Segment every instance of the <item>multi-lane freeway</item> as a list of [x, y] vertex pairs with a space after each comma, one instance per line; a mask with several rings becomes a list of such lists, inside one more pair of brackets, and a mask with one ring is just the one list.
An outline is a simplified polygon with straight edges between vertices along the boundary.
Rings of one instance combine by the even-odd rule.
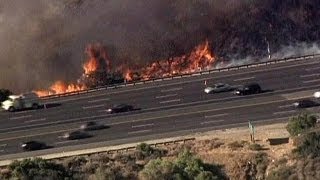
[[[250, 120], [255, 123], [284, 121], [301, 111], [293, 107], [292, 103], [298, 99], [311, 97], [314, 91], [320, 89], [320, 62], [318, 58], [313, 59], [290, 62], [233, 71], [227, 71], [218, 73], [181, 78], [165, 81], [159, 81], [116, 89], [102, 90], [84, 94], [44, 100], [47, 108], [10, 113], [4, 111], [0, 113], [0, 159], [5, 159], [14, 154], [22, 152], [19, 143], [30, 140], [37, 140], [45, 142], [54, 148], [48, 150], [36, 151], [32, 155], [41, 154], [68, 149], [77, 149], [101, 146], [113, 142], [127, 142], [167, 136], [214, 129], [221, 129], [246, 123]], [[203, 92], [205, 80], [208, 85], [221, 82], [236, 86], [250, 82], [258, 82], [264, 91], [260, 94], [245, 96], [237, 96], [229, 92], [214, 94], [207, 94]], [[94, 121], [107, 125], [107, 129], [90, 132], [92, 137], [80, 140], [65, 140], [60, 138], [63, 133], [79, 129], [80, 125], [89, 121]], [[137, 109], [131, 112], [118, 114], [108, 114], [105, 110], [113, 104], [125, 103], [133, 105]], [[314, 107], [307, 110], [317, 112], [320, 108]], [[25, 156], [25, 154], [20, 154], [13, 157]]]

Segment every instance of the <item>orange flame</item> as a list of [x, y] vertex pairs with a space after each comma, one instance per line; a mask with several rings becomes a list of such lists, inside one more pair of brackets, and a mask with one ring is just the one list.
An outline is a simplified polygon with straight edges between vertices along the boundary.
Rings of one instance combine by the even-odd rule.
[[[129, 68], [125, 68], [121, 66], [117, 69], [122, 69], [124, 73], [123, 76], [126, 80], [126, 81], [130, 81], [138, 79], [142, 80], [146, 80], [154, 78], [166, 77], [170, 76], [195, 72], [211, 68], [216, 59], [212, 54], [209, 47], [209, 43], [206, 39], [206, 41], [200, 44], [193, 49], [190, 53], [177, 57], [173, 57], [167, 60], [162, 60], [152, 63], [148, 66], [143, 68], [134, 68], [135, 70]], [[107, 72], [111, 70], [110, 63], [106, 52], [107, 52], [105, 47], [98, 44], [92, 44], [87, 47], [85, 52], [89, 58], [83, 65], [84, 75], [83, 73], [82, 78], [91, 73], [98, 71], [105, 71]], [[88, 89], [85, 85], [80, 83], [72, 84], [67, 84], [62, 81], [57, 81], [47, 90], [34, 91], [40, 96], [44, 96], [64, 93], [76, 91]]]
[[83, 85], [69, 84], [67, 84], [62, 81], [57, 81], [48, 89], [50, 90], [42, 90], [34, 91], [39, 97], [51, 95], [58, 94], [60, 94], [68, 92], [72, 92], [77, 91], [84, 90], [87, 88]]
[[84, 63], [83, 67], [85, 75], [86, 74], [88, 74], [97, 70], [98, 66], [98, 63], [96, 59], [93, 58], [88, 61], [89, 62]]
[[[215, 57], [212, 54], [209, 47], [209, 42], [206, 40], [205, 42], [200, 44], [194, 48], [192, 52], [186, 55], [183, 55], [179, 57], [174, 57], [167, 60], [163, 60], [155, 62], [148, 66], [144, 68], [140, 71], [140, 79], [147, 80], [153, 78], [157, 78], [166, 77], [174, 75], [190, 73], [199, 71], [211, 68], [211, 67], [215, 61]], [[131, 70], [127, 70], [124, 76], [127, 81], [133, 81], [133, 74]]]

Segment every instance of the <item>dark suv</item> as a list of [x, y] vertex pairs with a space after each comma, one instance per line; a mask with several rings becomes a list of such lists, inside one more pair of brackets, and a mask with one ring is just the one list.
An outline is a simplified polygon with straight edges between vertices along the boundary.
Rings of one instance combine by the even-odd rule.
[[47, 145], [45, 143], [37, 141], [27, 141], [29, 142], [25, 142], [21, 144], [21, 148], [26, 151], [30, 151], [37, 150], [46, 149], [47, 147]]
[[235, 90], [234, 94], [239, 95], [247, 95], [252, 94], [261, 93], [261, 88], [259, 84], [255, 83], [249, 83], [251, 84], [247, 84], [241, 87], [236, 90]]
[[124, 112], [133, 111], [134, 109], [132, 105], [122, 104], [118, 104], [120, 105], [115, 105], [111, 108], [108, 109], [107, 112], [112, 113], [117, 113]]

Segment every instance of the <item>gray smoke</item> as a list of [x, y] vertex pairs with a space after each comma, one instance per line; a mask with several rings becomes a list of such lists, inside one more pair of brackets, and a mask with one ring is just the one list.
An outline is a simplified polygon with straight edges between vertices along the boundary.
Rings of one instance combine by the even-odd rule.
[[[107, 46], [114, 67], [124, 63], [130, 65], [145, 63], [149, 60], [165, 58], [186, 52], [205, 39], [205, 34], [198, 32], [204, 22], [200, 18], [204, 15], [195, 11], [187, 0], [171, 4], [169, 0], [139, 0], [135, 1], [129, 0], [88, 0], [84, 1], [75, 0], [0, 0], [0, 87], [12, 89], [17, 92], [47, 87], [56, 80], [75, 81], [82, 73], [82, 64], [86, 59], [84, 51], [87, 44], [99, 42]], [[180, 20], [172, 18], [189, 18], [190, 12], [195, 19], [186, 19], [187, 24], [179, 24], [177, 28], [175, 22]], [[174, 15], [181, 13], [180, 17]], [[201, 21], [197, 22], [197, 17]]]
[[[268, 12], [264, 12], [272, 7], [268, 4], [275, 5], [276, 0], [253, 1], [241, 0], [179, 0], [175, 1], [169, 0], [0, 0], [0, 88], [7, 88], [16, 92], [27, 91], [49, 87], [55, 80], [75, 81], [81, 76], [83, 63], [86, 59], [84, 51], [89, 43], [101, 43], [107, 47], [113, 68], [125, 64], [132, 66], [136, 64], [145, 64], [153, 60], [166, 59], [173, 56], [179, 56], [189, 51], [198, 44], [208, 38], [212, 47], [213, 52], [219, 57], [229, 60], [236, 59], [234, 63], [243, 63], [251, 61], [250, 55], [254, 56], [265, 56], [266, 43], [265, 39], [266, 35], [270, 40], [272, 54], [279, 57], [289, 54], [297, 49], [282, 50], [276, 54], [275, 50], [280, 48], [272, 45], [288, 41], [296, 32], [286, 38], [287, 31], [278, 31], [273, 25], [271, 30], [274, 34], [262, 31], [269, 29], [269, 20], [272, 24], [278, 24], [272, 16], [268, 20]], [[261, 24], [257, 24], [261, 19], [246, 24], [247, 18], [253, 16], [245, 13], [252, 13], [267, 20]], [[280, 10], [285, 7], [289, 0], [284, 0], [279, 3]], [[264, 8], [252, 8], [251, 3], [255, 3]], [[306, 38], [301, 36], [299, 40]], [[278, 36], [277, 32], [283, 33]], [[281, 42], [278, 37], [282, 38]]]

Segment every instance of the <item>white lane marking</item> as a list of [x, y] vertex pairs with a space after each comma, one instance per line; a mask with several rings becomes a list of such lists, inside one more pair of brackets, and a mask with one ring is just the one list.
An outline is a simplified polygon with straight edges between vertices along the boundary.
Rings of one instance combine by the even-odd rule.
[[159, 103], [162, 104], [175, 102], [180, 102], [182, 100], [180, 99], [172, 99], [174, 100], [162, 101]]
[[278, 106], [278, 108], [282, 108], [293, 107], [293, 105], [292, 104], [288, 104], [286, 105]]
[[35, 110], [25, 110], [27, 111], [14, 112], [14, 114], [23, 114], [33, 112], [37, 111]]
[[154, 126], [154, 123], [152, 123], [148, 124], [136, 125], [131, 126], [133, 127], [131, 128], [138, 128], [143, 127]]
[[210, 121], [206, 121], [199, 123], [202, 125], [208, 124], [217, 123], [225, 121], [226, 120], [214, 120]]
[[149, 129], [147, 130], [134, 131], [128, 132], [129, 136], [131, 134], [136, 134], [143, 133], [150, 132], [153, 130]]
[[158, 96], [154, 97], [157, 99], [170, 97], [177, 96], [177, 94], [167, 94], [169, 95]]
[[320, 80], [320, 79], [317, 79], [313, 80], [303, 81], [303, 83], [308, 83], [319, 82]]
[[90, 109], [97, 108], [105, 106], [105, 104], [101, 104], [99, 105], [88, 106], [84, 106], [81, 108], [86, 109]]
[[308, 68], [304, 70], [309, 71], [320, 69], [320, 67], [312, 67], [314, 68]]
[[287, 111], [284, 111], [272, 113], [275, 115], [283, 114], [294, 113], [297, 111], [295, 110], [291, 110]]
[[45, 121], [47, 119], [45, 118], [40, 118], [42, 119], [38, 119], [32, 120], [24, 121], [24, 123], [28, 123], [35, 122]]
[[181, 87], [177, 88], [175, 88], [163, 90], [160, 91], [162, 92], [167, 92], [178, 91], [184, 89]]
[[102, 99], [92, 100], [88, 101], [88, 103], [92, 103], [104, 101], [109, 101], [111, 99], [109, 98], [106, 98]]
[[228, 115], [228, 113], [224, 113], [222, 114], [208, 115], [204, 117], [207, 118], [219, 117]]
[[314, 74], [300, 75], [301, 78], [309, 77], [316, 76], [320, 76], [320, 73], [316, 73]]
[[55, 144], [64, 144], [74, 142], [80, 141], [77, 139], [75, 140], [69, 140], [57, 142], [53, 143]]
[[13, 117], [9, 118], [10, 120], [14, 120], [26, 118], [32, 117], [32, 115], [27, 115], [23, 116]]
[[48, 103], [56, 103], [65, 102], [78, 100], [83, 99], [87, 99], [95, 97], [104, 96], [108, 95], [106, 94], [108, 93], [104, 93], [102, 94], [93, 95], [83, 96], [83, 95], [79, 97], [75, 98], [71, 98], [60, 100], [52, 101], [48, 100]]
[[236, 79], [233, 81], [243, 81], [253, 79], [256, 77], [246, 77], [248, 78], [242, 78]]

